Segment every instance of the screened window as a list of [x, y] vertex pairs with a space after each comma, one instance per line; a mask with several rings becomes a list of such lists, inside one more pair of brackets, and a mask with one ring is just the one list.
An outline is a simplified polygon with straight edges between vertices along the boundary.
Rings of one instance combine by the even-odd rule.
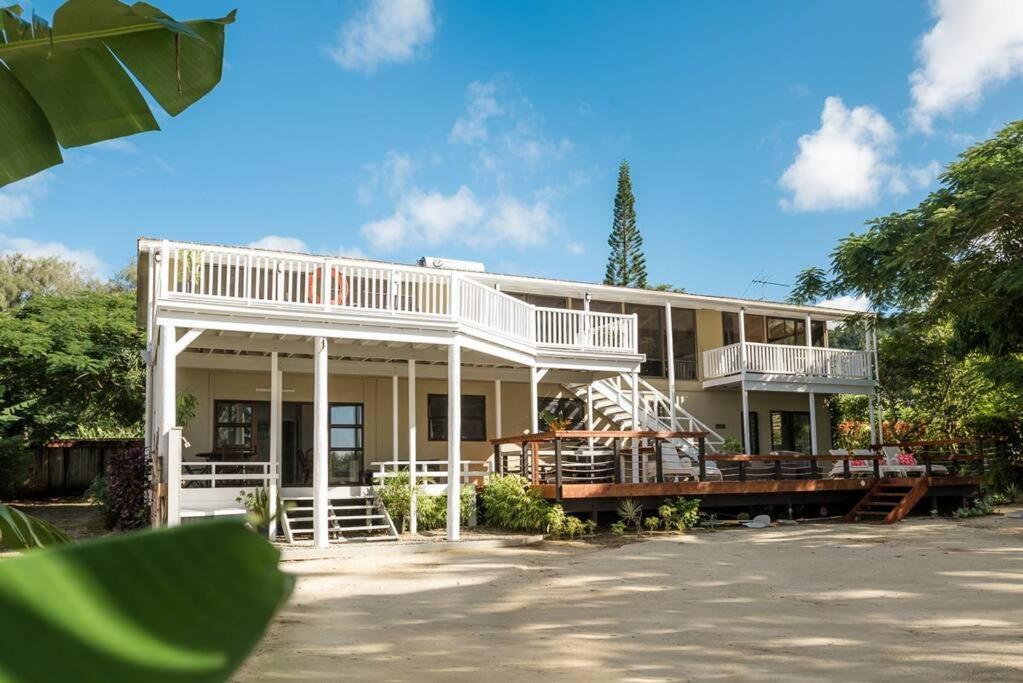
[[638, 305], [626, 304], [624, 313], [637, 315], [639, 345], [639, 352], [646, 355], [646, 360], [641, 366], [641, 375], [661, 377], [666, 375], [665, 356], [665, 342], [664, 313], [663, 308], [655, 306]]
[[545, 424], [543, 416], [546, 411], [555, 418], [567, 420], [569, 424], [567, 430], [580, 430], [585, 429], [585, 404], [582, 400], [575, 398], [546, 398], [540, 397], [538, 401], [538, 425], [543, 429]]
[[696, 357], [696, 332], [695, 311], [691, 309], [672, 308], [672, 336], [676, 379], [693, 379], [697, 378]]
[[238, 401], [215, 401], [215, 431], [214, 446], [216, 451], [247, 452], [252, 452], [253, 421], [254, 411], [252, 402]]
[[353, 403], [330, 404], [329, 413], [329, 480], [331, 485], [356, 484], [361, 483], [364, 447], [364, 410], [362, 404]]
[[[747, 314], [745, 318], [745, 329], [746, 341], [753, 342], [762, 342], [766, 341], [765, 330], [765, 321], [764, 316]], [[724, 346], [740, 342], [739, 314], [732, 312], [726, 312], [722, 314]]]
[[[485, 396], [463, 395], [461, 406], [461, 441], [486, 441], [486, 421]], [[428, 398], [428, 439], [432, 441], [446, 441], [448, 437], [448, 396], [444, 394], [429, 394]]]
[[809, 412], [771, 411], [771, 445], [772, 451], [786, 450], [809, 454], [811, 453], [810, 422]]

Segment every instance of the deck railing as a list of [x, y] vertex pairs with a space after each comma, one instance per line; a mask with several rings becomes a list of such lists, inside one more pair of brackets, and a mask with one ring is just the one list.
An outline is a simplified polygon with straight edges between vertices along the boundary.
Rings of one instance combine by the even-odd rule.
[[159, 249], [161, 264], [159, 298], [222, 302], [248, 307], [292, 308], [330, 313], [357, 312], [361, 315], [449, 320], [518, 343], [547, 348], [620, 353], [638, 353], [635, 315], [628, 315], [539, 308], [472, 279], [469, 274], [429, 268], [267, 252], [260, 250], [166, 242]]
[[[984, 474], [987, 461], [1004, 445], [1004, 441], [992, 438], [956, 440], [945, 442], [910, 442], [897, 445], [902, 450], [915, 450], [919, 455], [919, 464], [914, 466], [893, 462], [880, 444], [867, 454], [847, 453], [823, 455], [786, 452], [760, 455], [706, 453], [706, 432], [558, 431], [510, 436], [492, 440], [495, 472], [522, 475], [534, 486], [553, 486], [555, 499], [561, 500], [563, 486], [577, 484], [660, 484], [672, 481], [748, 481], [762, 479], [837, 479], [947, 475], [972, 477]], [[681, 439], [697, 440], [697, 453], [684, 453], [670, 444]], [[591, 438], [602, 444], [595, 447], [588, 445]], [[938, 443], [947, 444], [938, 451]], [[640, 489], [634, 495], [644, 495]]]
[[207, 462], [187, 461], [181, 463], [181, 489], [229, 489], [236, 495], [239, 488], [263, 488], [268, 487], [275, 482], [275, 469], [271, 462], [231, 462], [221, 461]]
[[[415, 469], [417, 482], [421, 484], [447, 484], [449, 479], [449, 472], [447, 460], [417, 460]], [[490, 463], [486, 461], [478, 461], [464, 460], [460, 463], [459, 480], [461, 484], [476, 483], [481, 483], [490, 472]], [[383, 484], [389, 479], [410, 471], [410, 463], [406, 461], [393, 460], [374, 463], [377, 468], [372, 474], [374, 484]]]
[[721, 377], [739, 373], [744, 370], [757, 373], [809, 376], [848, 379], [869, 379], [868, 351], [745, 342], [745, 366], [743, 362], [743, 344], [737, 343], [704, 351], [704, 371], [707, 378]]

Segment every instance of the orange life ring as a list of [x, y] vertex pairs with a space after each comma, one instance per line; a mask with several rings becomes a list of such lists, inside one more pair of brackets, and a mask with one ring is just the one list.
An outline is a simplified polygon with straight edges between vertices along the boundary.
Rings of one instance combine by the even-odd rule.
[[[330, 278], [331, 276], [331, 283], [330, 290], [331, 294], [330, 303], [334, 305], [339, 305], [344, 301], [347, 293], [346, 278], [340, 277], [335, 267], [331, 267]], [[317, 267], [315, 272], [308, 275], [307, 279], [308, 301], [319, 301], [319, 284], [322, 280], [323, 275], [323, 271], [322, 267]]]

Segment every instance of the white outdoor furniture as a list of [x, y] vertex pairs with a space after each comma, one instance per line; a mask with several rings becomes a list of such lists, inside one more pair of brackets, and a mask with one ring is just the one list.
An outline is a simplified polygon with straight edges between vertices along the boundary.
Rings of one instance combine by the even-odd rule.
[[[882, 446], [882, 451], [885, 457], [885, 467], [888, 471], [899, 474], [902, 476], [927, 476], [927, 469], [924, 464], [910, 465], [903, 465], [899, 463], [898, 455], [903, 451], [899, 446]], [[948, 470], [945, 466], [937, 464], [932, 464], [931, 469], [931, 473], [937, 475], [948, 475]]]
[[[873, 461], [868, 461], [866, 465], [854, 465], [850, 461], [849, 470], [850, 477], [867, 477], [874, 476], [874, 468]], [[874, 455], [873, 451], [866, 449], [854, 449], [850, 450], [836, 449], [830, 449], [829, 452], [831, 456], [848, 456], [869, 457]], [[828, 476], [833, 478], [845, 476], [845, 467], [843, 461], [835, 461], [834, 465]], [[882, 463], [881, 470], [884, 476], [884, 467]]]

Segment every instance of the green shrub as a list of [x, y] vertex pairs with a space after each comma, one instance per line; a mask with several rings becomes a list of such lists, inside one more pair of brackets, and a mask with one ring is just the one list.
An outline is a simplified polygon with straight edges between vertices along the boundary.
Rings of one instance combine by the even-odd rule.
[[580, 519], [578, 517], [569, 515], [565, 519], [562, 532], [563, 535], [568, 536], [569, 539], [573, 539], [577, 536], [581, 536], [585, 534], [587, 528], [585, 523]]
[[539, 496], [538, 492], [529, 488], [527, 479], [516, 475], [493, 475], [488, 478], [481, 495], [482, 514], [487, 524], [499, 528], [521, 531], [556, 533], [564, 515], [563, 510], [559, 513], [560, 506], [553, 506]]
[[610, 528], [613, 534], [617, 536], [621, 536], [625, 534], [627, 528], [625, 523], [622, 521], [617, 521], [611, 524]]
[[114, 522], [111, 510], [111, 504], [109, 494], [107, 478], [103, 475], [99, 475], [93, 479], [85, 493], [85, 498], [90, 504], [98, 509], [104, 518], [104, 523], [107, 528], [113, 527]]
[[678, 531], [682, 532], [695, 526], [699, 520], [700, 499], [687, 499], [679, 496], [675, 501], [664, 504], [657, 510], [666, 528], [672, 528]]
[[381, 485], [375, 487], [376, 495], [394, 522], [402, 527], [398, 530], [402, 532], [409, 521], [411, 505], [411, 496], [410, 477], [408, 472], [399, 472], [396, 476], [389, 478]]
[[628, 525], [634, 526], [637, 532], [640, 532], [643, 515], [643, 509], [641, 504], [631, 498], [625, 498], [618, 502], [617, 513], [622, 519], [622, 521]]
[[[385, 483], [377, 488], [377, 496], [393, 520], [402, 525], [402, 532], [407, 527], [411, 508], [411, 497], [410, 478], [408, 472], [400, 472], [395, 476], [387, 479]], [[417, 480], [417, 526], [421, 531], [446, 527], [447, 495], [436, 496], [428, 495], [422, 492], [422, 486]], [[460, 523], [467, 526], [476, 510], [476, 498], [474, 486], [462, 487], [460, 494]]]
[[0, 499], [10, 499], [20, 494], [28, 478], [28, 465], [30, 458], [30, 452], [21, 436], [0, 437]]
[[995, 505], [997, 502], [995, 498], [991, 496], [984, 496], [973, 501], [973, 503], [960, 507], [953, 512], [953, 517], [959, 519], [993, 514]]
[[661, 522], [660, 518], [653, 516], [645, 518], [643, 523], [648, 531], [653, 532], [659, 529]]

